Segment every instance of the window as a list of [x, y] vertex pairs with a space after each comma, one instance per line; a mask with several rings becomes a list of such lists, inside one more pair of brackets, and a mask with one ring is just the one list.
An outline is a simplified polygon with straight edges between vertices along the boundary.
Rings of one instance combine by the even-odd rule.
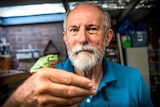
[[41, 23], [63, 21], [64, 17], [65, 10], [62, 3], [52, 3], [48, 4], [42, 4], [26, 5], [12, 6], [0, 7], [0, 24], [3, 25], [11, 25], [24, 24]]

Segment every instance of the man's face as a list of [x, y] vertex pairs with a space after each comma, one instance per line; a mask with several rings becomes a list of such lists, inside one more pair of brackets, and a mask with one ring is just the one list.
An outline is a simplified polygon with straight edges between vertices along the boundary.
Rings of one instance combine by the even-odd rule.
[[63, 33], [63, 37], [66, 44], [68, 50], [68, 54], [70, 59], [74, 66], [81, 70], [89, 70], [95, 66], [102, 60], [104, 53], [106, 44], [105, 35], [106, 33], [104, 29], [104, 25], [102, 12], [95, 7], [88, 5], [81, 5], [70, 12], [66, 23], [66, 31], [67, 32]]

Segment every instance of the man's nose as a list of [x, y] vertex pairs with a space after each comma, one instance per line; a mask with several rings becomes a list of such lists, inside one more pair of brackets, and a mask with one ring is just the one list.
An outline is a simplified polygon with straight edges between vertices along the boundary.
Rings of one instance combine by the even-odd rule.
[[83, 29], [80, 30], [78, 36], [79, 34], [78, 38], [77, 38], [79, 43], [82, 44], [87, 44], [88, 42], [88, 38], [87, 31]]

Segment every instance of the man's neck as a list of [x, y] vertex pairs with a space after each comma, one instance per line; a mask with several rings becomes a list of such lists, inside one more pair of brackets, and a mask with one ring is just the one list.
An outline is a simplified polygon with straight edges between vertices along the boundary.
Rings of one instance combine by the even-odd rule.
[[103, 71], [102, 62], [100, 62], [97, 66], [92, 69], [88, 71], [80, 71], [79, 69], [75, 68], [74, 69], [76, 74], [82, 76], [83, 76], [90, 79], [91, 80], [92, 80], [95, 86], [95, 88], [99, 88], [98, 87], [103, 75]]

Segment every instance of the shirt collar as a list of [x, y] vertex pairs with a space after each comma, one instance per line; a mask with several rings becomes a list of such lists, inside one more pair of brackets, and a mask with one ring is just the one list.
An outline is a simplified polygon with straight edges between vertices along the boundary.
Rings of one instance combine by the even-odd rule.
[[100, 83], [98, 90], [110, 83], [115, 82], [117, 81], [114, 75], [114, 69], [111, 65], [112, 61], [110, 64], [110, 62], [105, 56], [103, 59], [103, 77]]
[[74, 68], [69, 58], [66, 58], [68, 59], [64, 62], [63, 69], [64, 70], [71, 72], [74, 72]]
[[[103, 74], [104, 72], [103, 77], [100, 83], [98, 90], [105, 86], [109, 83], [115, 82], [116, 80], [114, 75], [114, 71], [113, 73], [114, 69], [111, 64], [113, 62], [110, 62], [105, 56], [103, 59]], [[70, 59], [68, 58], [65, 62], [63, 66], [63, 69], [70, 72], [74, 72], [74, 68], [72, 64], [71, 63]]]

